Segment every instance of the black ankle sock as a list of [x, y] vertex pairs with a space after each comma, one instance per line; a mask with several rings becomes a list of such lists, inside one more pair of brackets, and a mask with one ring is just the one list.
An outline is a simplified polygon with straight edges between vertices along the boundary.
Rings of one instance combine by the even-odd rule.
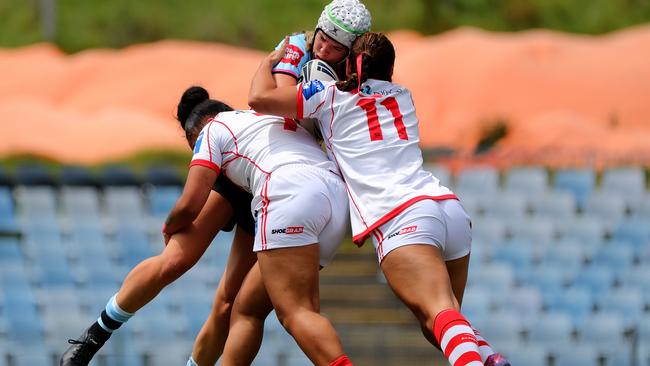
[[88, 333], [92, 335], [102, 342], [102, 343], [107, 341], [110, 337], [112, 333], [109, 332], [102, 328], [96, 320], [91, 326], [88, 331]]

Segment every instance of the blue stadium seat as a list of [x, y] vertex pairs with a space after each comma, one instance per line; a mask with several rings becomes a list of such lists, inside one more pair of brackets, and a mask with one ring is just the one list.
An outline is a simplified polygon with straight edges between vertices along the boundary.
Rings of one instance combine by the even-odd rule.
[[[623, 319], [627, 327], [632, 327], [638, 323], [643, 314], [645, 306], [641, 290], [640, 289], [626, 288], [616, 288], [603, 295], [599, 302], [599, 310], [606, 312], [618, 313]], [[646, 277], [646, 281], [650, 280]]]
[[143, 195], [141, 191], [138, 187], [107, 187], [105, 190], [105, 195], [106, 211], [110, 217], [123, 219], [127, 218], [132, 219], [145, 217], [145, 212], [143, 202]]
[[82, 306], [92, 315], [100, 314], [102, 310], [104, 310], [109, 299], [118, 291], [119, 287], [116, 283], [112, 285], [96, 286], [79, 289], [79, 299]]
[[520, 318], [523, 325], [527, 328], [539, 317], [543, 304], [542, 294], [535, 288], [531, 287], [518, 287], [510, 290], [507, 295], [499, 298], [498, 305], [500, 311], [508, 313], [514, 314]]
[[99, 181], [96, 175], [89, 169], [85, 167], [77, 166], [66, 166], [62, 168], [60, 180], [61, 180], [61, 185], [66, 186], [99, 186]]
[[[132, 326], [135, 332], [140, 335], [140, 339], [146, 340], [146, 343], [168, 343], [181, 341], [187, 328], [187, 321], [185, 317], [177, 314], [173, 314], [169, 313], [152, 315], [139, 314], [133, 317], [129, 322], [129, 326]], [[143, 312], [150, 309], [151, 303], [140, 310]]]
[[614, 271], [622, 271], [629, 267], [633, 264], [635, 254], [633, 248], [613, 242], [603, 246], [594, 254], [592, 261], [592, 265], [606, 267], [610, 268]]
[[172, 186], [179, 187], [184, 184], [184, 179], [179, 173], [177, 169], [167, 166], [155, 166], [149, 168], [146, 173], [146, 182], [151, 184], [156, 187], [163, 186]]
[[445, 166], [437, 164], [433, 164], [425, 163], [423, 165], [423, 169], [431, 173], [438, 179], [439, 179], [441, 184], [449, 188], [453, 187], [453, 183], [451, 174], [449, 170]]
[[498, 312], [493, 312], [489, 317], [480, 319], [474, 321], [476, 327], [484, 338], [496, 349], [499, 349], [500, 345], [507, 345], [512, 343], [519, 342], [524, 326], [519, 317], [515, 314], [500, 311]]
[[158, 217], [162, 217], [168, 215], [171, 210], [182, 192], [180, 187], [157, 187], [152, 190], [149, 196], [150, 206], [150, 211], [152, 215]]
[[602, 191], [608, 194], [632, 198], [641, 196], [645, 191], [645, 173], [643, 169], [639, 167], [632, 168], [617, 168], [605, 170], [603, 174]]
[[649, 220], [644, 220], [637, 218], [623, 221], [614, 229], [612, 237], [613, 240], [621, 241], [629, 243], [633, 248], [639, 248], [650, 244], [650, 225], [648, 225]]
[[6, 238], [0, 237], [0, 267], [14, 263], [24, 263], [24, 257], [20, 247], [19, 241], [14, 238]]
[[66, 287], [52, 288], [39, 288], [35, 293], [36, 300], [40, 308], [44, 314], [50, 314], [59, 312], [63, 309], [73, 314], [78, 314], [80, 311], [80, 303], [79, 295], [75, 287], [71, 286]]
[[30, 186], [52, 186], [56, 185], [58, 180], [56, 178], [46, 167], [38, 165], [21, 165], [16, 168], [15, 177], [15, 182], [17, 185]]
[[580, 341], [593, 345], [602, 349], [619, 346], [625, 343], [625, 324], [623, 319], [619, 314], [608, 312], [598, 312], [587, 318], [583, 324], [578, 330]]
[[187, 319], [188, 325], [188, 331], [187, 329], [188, 336], [194, 339], [208, 317], [211, 310], [212, 302], [212, 298], [204, 299], [200, 301], [183, 299], [181, 303], [181, 311]]
[[569, 344], [573, 342], [573, 324], [569, 315], [565, 313], [552, 311], [548, 313], [542, 314], [538, 317], [537, 321], [533, 323], [528, 332], [528, 339], [530, 343], [535, 344], [543, 345], [550, 348], [554, 348], [565, 344]]
[[10, 339], [16, 343], [24, 343], [31, 344], [35, 342], [44, 342], [44, 327], [41, 317], [34, 311], [18, 312], [16, 308], [8, 307], [8, 334]]
[[617, 226], [623, 219], [626, 213], [626, 207], [624, 201], [617, 197], [604, 194], [592, 194], [586, 201], [584, 209], [584, 216], [591, 217], [598, 219], [603, 226], [607, 228], [607, 230], [611, 230]]
[[616, 276], [613, 269], [611, 267], [602, 265], [593, 265], [593, 264], [586, 267], [576, 275], [573, 281], [573, 286], [582, 286], [587, 288], [597, 297], [601, 296], [612, 288], [616, 280]]
[[499, 184], [499, 173], [494, 167], [478, 167], [468, 168], [460, 172], [457, 179], [456, 189], [460, 192], [469, 192], [494, 193], [497, 191]]
[[104, 241], [104, 235], [102, 227], [100, 221], [92, 219], [90, 220], [73, 220], [70, 222], [69, 231], [70, 237], [72, 242], [83, 244], [88, 242], [95, 243], [99, 242]]
[[582, 208], [583, 207], [587, 197], [590, 196], [595, 187], [596, 175], [594, 171], [590, 169], [569, 169], [565, 170], [560, 170], [555, 173], [555, 189], [561, 191], [568, 191], [575, 197], [578, 207]]
[[512, 365], [541, 366], [548, 366], [548, 353], [545, 348], [539, 345], [530, 345], [523, 345], [511, 348], [505, 355]]
[[636, 326], [638, 333], [639, 339], [639, 343], [643, 344], [650, 345], [650, 314], [645, 314], [640, 320]]
[[650, 266], [637, 266], [626, 269], [622, 272], [619, 277], [620, 283], [622, 288], [639, 289], [644, 296], [644, 301], [646, 305], [650, 306], [650, 281], [648, 280], [650, 277]]
[[643, 344], [640, 344], [637, 356], [637, 365], [640, 366], [650, 366], [650, 345], [647, 343]]
[[473, 237], [474, 238], [492, 246], [504, 240], [506, 236], [506, 225], [504, 221], [500, 219], [485, 217], [481, 217], [479, 218], [473, 218], [473, 223], [472, 227]]
[[534, 266], [517, 274], [519, 278], [519, 282], [527, 286], [532, 286], [538, 289], [542, 294], [555, 294], [561, 292], [567, 281], [567, 275], [565, 272], [566, 269], [559, 266], [550, 266]]
[[2, 186], [0, 186], [0, 218], [8, 217], [13, 218], [15, 215], [15, 206], [13, 200], [12, 194], [10, 188]]
[[501, 245], [497, 247], [492, 255], [492, 261], [497, 263], [502, 262], [509, 264], [516, 272], [531, 266], [537, 258], [536, 248], [533, 242], [518, 240], [503, 243], [507, 245]]
[[526, 198], [524, 195], [517, 193], [504, 193], [491, 196], [489, 200], [487, 198], [483, 199], [484, 203], [483, 206], [484, 216], [493, 217], [499, 219], [507, 219], [518, 218], [526, 215], [528, 207]]
[[12, 348], [9, 352], [11, 355], [12, 362], [11, 366], [23, 366], [46, 365], [52, 365], [53, 358], [45, 348], [38, 347], [34, 344], [30, 344], [30, 346], [25, 348], [20, 347], [18, 348]]
[[479, 286], [487, 288], [494, 292], [501, 293], [508, 291], [514, 284], [514, 276], [512, 267], [503, 263], [497, 264], [487, 264], [470, 272], [468, 282], [473, 286]]
[[577, 345], [573, 344], [566, 344], [553, 350], [555, 361], [552, 365], [557, 366], [591, 366], [598, 365], [599, 355], [597, 348], [591, 345], [585, 344], [581, 344]]
[[102, 171], [100, 181], [102, 185], [107, 186], [141, 186], [141, 181], [138, 177], [133, 170], [125, 166], [108, 166]]
[[472, 322], [475, 320], [488, 316], [493, 307], [494, 297], [490, 295], [492, 293], [486, 288], [479, 285], [477, 286], [471, 286], [467, 288], [464, 294], [461, 309], [462, 314]]
[[562, 266], [568, 268], [573, 268], [577, 270], [583, 265], [588, 257], [585, 248], [585, 246], [580, 243], [572, 241], [565, 241], [563, 242], [551, 247], [547, 247], [542, 259], [542, 265], [551, 265]]
[[116, 240], [119, 245], [122, 261], [127, 267], [132, 268], [143, 260], [154, 255], [154, 253], [149, 245], [149, 243], [147, 235], [143, 228], [138, 225], [133, 225], [128, 222], [123, 221], [118, 224], [116, 231]]
[[594, 296], [588, 288], [574, 286], [560, 293], [560, 296], [556, 296], [552, 298], [548, 297], [549, 301], [547, 304], [551, 312], [564, 313], [570, 316], [570, 318], [574, 326], [578, 326], [582, 324], [586, 318], [592, 314], [594, 308], [595, 302]]
[[628, 365], [632, 365], [632, 361], [633, 357], [631, 347], [624, 347], [619, 349], [615, 349], [611, 348], [602, 350], [601, 352], [605, 358], [605, 365], [609, 366]]
[[589, 246], [599, 246], [604, 239], [606, 231], [597, 218], [580, 217], [573, 220], [569, 220], [557, 227], [562, 238], [575, 240]]
[[556, 235], [556, 231], [555, 226], [551, 220], [539, 218], [529, 219], [531, 218], [521, 219], [518, 220], [513, 217], [507, 224], [510, 235], [513, 240], [531, 241], [539, 245], [546, 246], [554, 242]]
[[530, 206], [534, 216], [544, 218], [550, 219], [557, 223], [565, 222], [574, 219], [577, 209], [575, 198], [569, 193], [561, 191], [552, 191], [539, 195], [535, 195], [530, 198]]
[[156, 347], [152, 349], [152, 352], [147, 353], [147, 364], [159, 366], [172, 366], [185, 365], [192, 350], [192, 345], [184, 343], [175, 344], [167, 344], [162, 347]]
[[55, 311], [46, 311], [43, 315], [44, 330], [46, 331], [46, 344], [61, 352], [65, 350], [63, 346], [65, 340], [79, 336], [84, 329], [85, 329], [97, 319], [98, 314], [88, 314], [72, 308], [66, 308], [62, 307]]
[[97, 190], [93, 187], [63, 187], [61, 191], [61, 200], [63, 213], [74, 220], [99, 220], [100, 211], [99, 206], [99, 196]]
[[541, 167], [527, 167], [525, 168], [514, 168], [509, 171], [506, 176], [506, 190], [512, 192], [517, 192], [525, 194], [540, 195], [548, 190], [548, 175], [545, 169]]
[[637, 200], [636, 204], [632, 205], [631, 209], [632, 211], [631, 213], [633, 217], [640, 220], [644, 221], [650, 220], [650, 193], [647, 193], [641, 198]]
[[54, 220], [56, 216], [56, 201], [54, 189], [50, 187], [42, 187], [18, 187], [15, 191], [16, 202], [19, 209], [20, 216], [32, 220], [40, 220], [48, 218]]

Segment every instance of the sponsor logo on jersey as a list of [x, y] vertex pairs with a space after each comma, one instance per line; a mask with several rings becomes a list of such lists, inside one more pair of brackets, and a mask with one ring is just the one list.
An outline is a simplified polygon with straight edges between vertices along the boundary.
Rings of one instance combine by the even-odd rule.
[[304, 52], [300, 48], [290, 44], [286, 48], [284, 56], [279, 63], [287, 63], [292, 65], [296, 67], [300, 64], [300, 61], [304, 55]]
[[196, 154], [200, 151], [201, 146], [203, 137], [204, 135], [204, 131], [201, 131], [195, 143], [195, 145], [193, 153]]
[[308, 100], [314, 95], [321, 92], [325, 89], [323, 83], [318, 80], [314, 80], [303, 84], [302, 89], [302, 93], [305, 99]]
[[303, 233], [305, 227], [301, 226], [290, 226], [290, 227], [279, 229], [272, 229], [272, 234], [289, 234], [287, 235], [294, 234], [299, 234]]
[[413, 225], [415, 226], [411, 226], [403, 228], [399, 231], [400, 236], [401, 235], [414, 232], [417, 230], [417, 226]]
[[401, 229], [397, 232], [395, 232], [387, 236], [386, 239], [389, 239], [398, 235], [402, 235], [415, 232], [417, 230], [417, 226], [415, 225], [413, 226], [405, 227]]

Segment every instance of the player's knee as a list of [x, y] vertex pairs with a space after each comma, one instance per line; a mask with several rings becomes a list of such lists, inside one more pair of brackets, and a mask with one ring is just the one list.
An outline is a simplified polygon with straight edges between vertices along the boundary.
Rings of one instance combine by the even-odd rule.
[[220, 319], [229, 319], [233, 308], [234, 303], [233, 299], [230, 299], [224, 296], [217, 296], [214, 301], [212, 306], [212, 310], [216, 317]]
[[301, 327], [306, 324], [304, 315], [308, 313], [305, 311], [296, 310], [292, 311], [278, 311], [276, 308], [276, 314], [280, 323], [289, 333], [293, 334], [293, 332]]

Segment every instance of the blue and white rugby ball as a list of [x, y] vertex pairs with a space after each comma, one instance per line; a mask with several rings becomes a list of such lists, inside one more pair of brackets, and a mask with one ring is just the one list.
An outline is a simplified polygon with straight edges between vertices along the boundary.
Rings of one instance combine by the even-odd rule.
[[299, 79], [300, 82], [307, 82], [315, 80], [326, 81], [338, 81], [337, 75], [333, 68], [329, 66], [325, 61], [314, 59], [307, 62], [303, 67], [300, 74]]

